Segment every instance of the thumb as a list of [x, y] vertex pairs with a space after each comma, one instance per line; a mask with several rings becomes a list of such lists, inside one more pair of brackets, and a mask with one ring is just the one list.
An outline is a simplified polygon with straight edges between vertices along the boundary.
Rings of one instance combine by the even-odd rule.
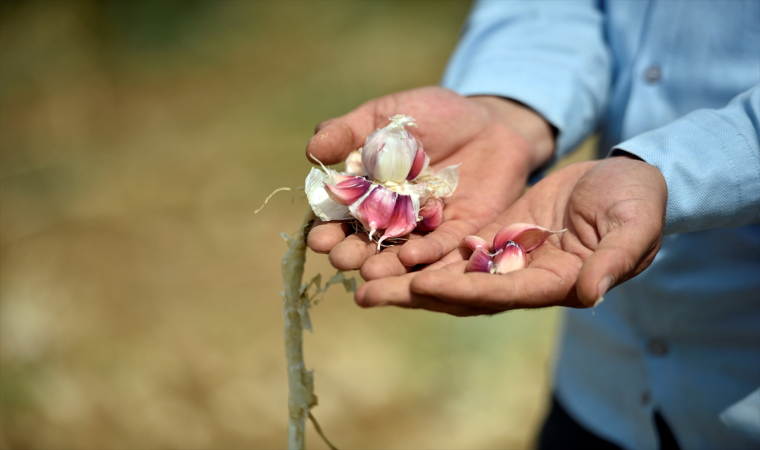
[[375, 129], [376, 115], [375, 101], [370, 101], [343, 116], [325, 121], [317, 125], [314, 136], [307, 142], [306, 155], [310, 162], [317, 164], [315, 158], [327, 165], [343, 162], [351, 151], [355, 150], [362, 146], [367, 136]]
[[586, 306], [591, 307], [598, 303], [609, 289], [635, 276], [649, 266], [660, 246], [661, 240], [661, 227], [641, 227], [640, 223], [635, 226], [631, 224], [616, 228], [603, 237], [594, 253], [586, 259], [579, 273], [576, 288], [579, 300]]

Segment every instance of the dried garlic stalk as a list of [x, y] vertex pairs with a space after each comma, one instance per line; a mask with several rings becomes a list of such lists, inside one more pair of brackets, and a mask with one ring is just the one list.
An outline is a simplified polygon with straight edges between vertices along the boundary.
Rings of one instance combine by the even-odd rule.
[[304, 433], [306, 420], [309, 415], [310, 408], [317, 404], [313, 391], [313, 372], [306, 370], [303, 357], [302, 344], [302, 334], [304, 327], [310, 328], [307, 306], [303, 304], [301, 292], [301, 284], [304, 270], [306, 246], [305, 241], [305, 234], [315, 219], [315, 215], [309, 207], [300, 229], [294, 237], [283, 235], [290, 247], [282, 259], [282, 272], [284, 287], [283, 313], [285, 328], [285, 340], [289, 387], [289, 400], [288, 449], [293, 450], [303, 450], [305, 445]]
[[283, 311], [285, 330], [285, 340], [289, 387], [289, 403], [288, 446], [289, 450], [303, 450], [305, 445], [305, 423], [307, 418], [311, 419], [317, 432], [331, 450], [336, 450], [326, 437], [310, 411], [317, 403], [317, 398], [313, 391], [313, 372], [306, 369], [303, 357], [302, 336], [304, 330], [312, 331], [308, 310], [313, 302], [318, 303], [331, 285], [341, 283], [347, 292], [356, 292], [356, 279], [346, 278], [344, 273], [340, 272], [330, 278], [322, 287], [322, 275], [317, 273], [308, 283], [302, 284], [304, 270], [306, 249], [306, 237], [316, 217], [309, 207], [299, 230], [294, 237], [281, 233], [289, 247], [282, 260], [282, 272], [284, 288], [283, 295]]

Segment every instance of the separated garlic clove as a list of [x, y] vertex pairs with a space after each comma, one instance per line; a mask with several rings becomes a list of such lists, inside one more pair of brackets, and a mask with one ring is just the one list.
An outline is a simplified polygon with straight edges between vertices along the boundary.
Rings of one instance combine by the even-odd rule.
[[496, 266], [489, 253], [481, 248], [477, 248], [470, 258], [464, 272], [474, 272], [495, 273]]
[[517, 223], [502, 228], [496, 235], [494, 239], [494, 249], [500, 249], [505, 247], [510, 240], [520, 245], [526, 252], [530, 252], [542, 244], [550, 235], [561, 233], [567, 230], [552, 231], [536, 225], [524, 223]]
[[369, 236], [370, 240], [377, 230], [387, 228], [391, 221], [395, 207], [398, 194], [377, 184], [364, 198], [358, 200], [349, 206], [349, 210], [354, 217], [361, 221], [365, 228], [370, 230]]
[[526, 265], [526, 252], [522, 246], [512, 241], [508, 241], [504, 248], [494, 257], [495, 273], [504, 274], [524, 268]]
[[347, 206], [359, 200], [368, 190], [372, 183], [364, 178], [357, 176], [352, 176], [334, 185], [325, 184], [325, 188], [332, 199], [338, 203]]
[[414, 199], [410, 196], [406, 195], [398, 195], [395, 204], [393, 213], [390, 222], [381, 238], [378, 242], [378, 250], [380, 250], [382, 242], [386, 239], [402, 236], [410, 233], [415, 228], [417, 221], [417, 210], [420, 206], [418, 204], [415, 209]]
[[427, 232], [435, 230], [442, 222], [442, 215], [443, 203], [440, 199], [434, 198], [429, 198], [420, 211], [421, 221], [417, 223], [417, 231]]
[[419, 145], [417, 140], [404, 128], [408, 125], [416, 126], [412, 117], [400, 114], [389, 118], [392, 122], [383, 129], [379, 129], [368, 136], [362, 151], [362, 167], [371, 179], [382, 182], [394, 182], [399, 183], [407, 179], [415, 162]]
[[478, 236], [471, 235], [473, 236], [468, 236], [464, 238], [464, 242], [471, 250], [475, 251], [480, 248], [487, 252], [489, 251], [489, 246], [486, 240]]

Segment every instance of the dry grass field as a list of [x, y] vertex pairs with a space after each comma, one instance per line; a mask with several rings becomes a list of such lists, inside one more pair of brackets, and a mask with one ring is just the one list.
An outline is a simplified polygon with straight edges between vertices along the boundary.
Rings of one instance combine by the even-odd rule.
[[[277, 186], [301, 186], [309, 168], [302, 152], [316, 122], [342, 114], [368, 99], [395, 91], [437, 83], [470, 4], [462, 1], [376, 2], [310, 1], [108, 2], [62, 1], [2, 2], [0, 48], [0, 449], [274, 449], [286, 446], [287, 389], [282, 332], [279, 261], [286, 248], [278, 233], [295, 231], [306, 206], [302, 195], [278, 194], [260, 214], [252, 214]], [[314, 368], [319, 405], [313, 412], [338, 448], [421, 449], [530, 448], [547, 401], [552, 352], [558, 321], [558, 310], [518, 311], [491, 317], [462, 319], [425, 312], [394, 309], [362, 310], [338, 287], [311, 311], [315, 332], [304, 337], [307, 367]], [[325, 256], [310, 253], [306, 274], [333, 274]], [[327, 448], [310, 427], [306, 445], [313, 449]]]

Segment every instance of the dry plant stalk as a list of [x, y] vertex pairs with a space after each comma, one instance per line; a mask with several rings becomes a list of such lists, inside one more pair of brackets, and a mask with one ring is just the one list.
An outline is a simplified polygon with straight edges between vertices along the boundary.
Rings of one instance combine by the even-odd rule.
[[283, 312], [285, 328], [285, 340], [289, 387], [289, 400], [288, 449], [293, 450], [303, 450], [305, 445], [304, 433], [306, 420], [309, 415], [309, 411], [316, 403], [316, 398], [313, 393], [313, 372], [306, 370], [303, 357], [302, 346], [302, 335], [305, 323], [310, 328], [308, 316], [307, 305], [303, 304], [301, 286], [304, 269], [306, 248], [305, 237], [308, 228], [315, 219], [314, 214], [309, 207], [301, 226], [294, 238], [283, 234], [290, 247], [282, 259], [282, 273], [284, 285], [284, 293]]
[[340, 272], [330, 278], [322, 287], [322, 277], [319, 273], [307, 283], [302, 283], [306, 251], [306, 237], [316, 217], [309, 207], [298, 232], [293, 236], [282, 233], [289, 247], [282, 260], [282, 272], [284, 287], [283, 300], [284, 330], [289, 388], [288, 404], [289, 408], [288, 441], [288, 450], [303, 450], [305, 446], [305, 424], [307, 417], [312, 421], [317, 432], [331, 450], [337, 450], [324, 435], [318, 423], [309, 410], [317, 404], [317, 398], [313, 391], [313, 372], [306, 369], [303, 357], [302, 342], [303, 330], [313, 331], [308, 312], [313, 300], [317, 304], [331, 285], [341, 283], [348, 293], [356, 290], [356, 280], [346, 278], [344, 273]]

